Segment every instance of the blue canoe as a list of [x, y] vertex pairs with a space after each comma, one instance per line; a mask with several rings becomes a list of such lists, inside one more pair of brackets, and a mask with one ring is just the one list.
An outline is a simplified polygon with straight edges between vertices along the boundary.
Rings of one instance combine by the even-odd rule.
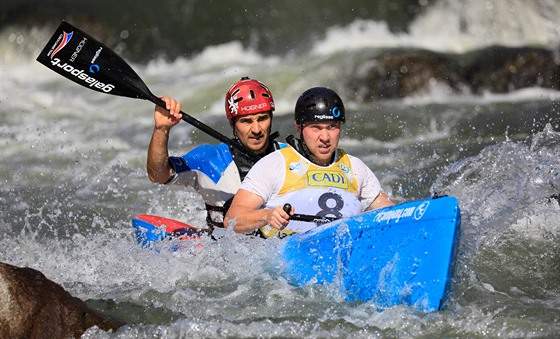
[[381, 308], [402, 304], [413, 305], [426, 312], [441, 309], [450, 283], [461, 217], [457, 199], [453, 197], [441, 197], [404, 203], [386, 208], [364, 213], [358, 216], [329, 223], [302, 234], [289, 237], [283, 250], [283, 256], [287, 264], [286, 275], [293, 284], [300, 286], [310, 283], [339, 283], [341, 290], [347, 301], [372, 301]]
[[[331, 283], [338, 284], [347, 302], [372, 302], [380, 308], [403, 304], [414, 306], [425, 312], [442, 309], [450, 284], [461, 218], [457, 199], [453, 197], [440, 197], [409, 202], [327, 223], [305, 233], [291, 236], [285, 239], [282, 255], [286, 263], [284, 275], [295, 286]], [[150, 215], [138, 215], [131, 220], [138, 243], [145, 247], [151, 247], [156, 242], [166, 238], [178, 237], [184, 240], [197, 238], [204, 234], [194, 227], [174, 220]]]

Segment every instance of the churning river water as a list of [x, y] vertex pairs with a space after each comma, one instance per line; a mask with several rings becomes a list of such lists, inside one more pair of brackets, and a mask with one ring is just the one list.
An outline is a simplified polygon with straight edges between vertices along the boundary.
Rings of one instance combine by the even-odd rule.
[[[370, 338], [375, 337], [509, 337], [554, 336], [560, 334], [560, 204], [549, 196], [560, 193], [560, 92], [542, 88], [528, 88], [504, 94], [452, 94], [443, 87], [418, 96], [364, 103], [349, 102], [341, 147], [364, 160], [380, 178], [383, 188], [398, 202], [445, 194], [458, 197], [462, 213], [461, 235], [455, 273], [445, 310], [426, 314], [402, 305], [380, 311], [373, 303], [346, 303], [333, 286], [292, 287], [279, 275], [281, 239], [260, 240], [228, 232], [220, 242], [202, 238], [176, 253], [164, 250], [173, 243], [163, 243], [159, 252], [144, 250], [134, 240], [130, 220], [135, 214], [150, 213], [204, 225], [205, 214], [201, 198], [191, 189], [151, 185], [145, 172], [146, 152], [153, 125], [153, 105], [144, 101], [95, 93], [64, 79], [33, 60], [53, 31], [37, 29], [20, 33], [2, 32], [2, 75], [0, 143], [2, 159], [0, 170], [0, 261], [35, 268], [93, 307], [128, 323], [112, 335], [94, 328], [85, 333], [85, 338], [324, 337]], [[230, 137], [231, 132], [223, 115], [223, 97], [230, 84], [245, 74], [265, 82], [274, 93], [278, 106], [273, 125], [283, 139], [293, 131], [291, 112], [298, 94], [308, 87], [332, 83], [347, 61], [364, 48], [362, 33], [350, 26], [334, 29], [324, 40], [315, 42], [315, 51], [302, 56], [264, 56], [235, 42], [209, 47], [199, 55], [132, 65], [155, 94], [167, 94], [183, 100], [187, 112]], [[215, 141], [184, 122], [172, 130], [170, 153], [182, 154], [202, 143]], [[404, 49], [419, 42], [420, 35], [392, 35], [375, 24], [369, 27]], [[342, 35], [361, 47], [341, 53], [323, 48]], [[18, 44], [35, 44], [30, 53], [24, 53]]]

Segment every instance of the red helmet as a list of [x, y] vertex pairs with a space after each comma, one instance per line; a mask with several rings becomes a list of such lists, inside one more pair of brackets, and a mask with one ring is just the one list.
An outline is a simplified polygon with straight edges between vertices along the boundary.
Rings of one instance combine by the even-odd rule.
[[244, 77], [240, 80], [232, 85], [227, 92], [225, 103], [226, 116], [231, 121], [236, 117], [265, 112], [274, 111], [275, 106], [272, 94], [265, 84], [248, 77]]

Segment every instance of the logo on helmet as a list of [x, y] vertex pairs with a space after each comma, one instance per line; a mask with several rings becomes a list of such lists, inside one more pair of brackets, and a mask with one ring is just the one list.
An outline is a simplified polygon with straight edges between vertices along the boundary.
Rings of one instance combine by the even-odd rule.
[[262, 104], [246, 106], [241, 109], [244, 112], [251, 112], [257, 110], [261, 110], [261, 111], [268, 106], [267, 103], [260, 103]]
[[333, 116], [322, 114], [324, 115], [314, 115], [314, 119], [312, 120], [317, 121], [332, 120], [334, 119]]
[[337, 118], [340, 117], [341, 112], [339, 108], [339, 107], [336, 106], [332, 108], [331, 112], [333, 116], [333, 117]]
[[238, 113], [238, 104], [236, 101], [237, 98], [235, 96], [231, 96], [228, 101], [229, 109], [231, 111], [232, 115], [237, 115]]

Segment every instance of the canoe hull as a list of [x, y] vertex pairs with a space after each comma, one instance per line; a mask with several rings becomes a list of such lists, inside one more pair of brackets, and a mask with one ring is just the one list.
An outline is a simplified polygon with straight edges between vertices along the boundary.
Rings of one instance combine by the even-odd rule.
[[367, 212], [359, 216], [337, 221], [317, 228], [303, 234], [287, 238], [282, 254], [286, 262], [285, 275], [291, 283], [300, 286], [310, 283], [338, 283], [346, 301], [372, 301], [381, 308], [402, 304], [413, 305], [424, 311], [431, 311], [441, 309], [450, 283], [460, 223], [460, 212], [457, 199], [452, 197], [443, 197], [435, 199], [427, 199], [397, 205], [380, 210]]

